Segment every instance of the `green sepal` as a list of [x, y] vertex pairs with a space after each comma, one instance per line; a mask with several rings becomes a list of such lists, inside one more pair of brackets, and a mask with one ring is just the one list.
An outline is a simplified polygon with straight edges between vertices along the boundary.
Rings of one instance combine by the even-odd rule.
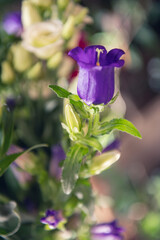
[[45, 144], [40, 144], [36, 145], [30, 148], [25, 151], [24, 151], [17, 153], [12, 154], [3, 156], [4, 157], [0, 157], [0, 176], [2, 176], [5, 171], [6, 171], [10, 164], [20, 156], [23, 154], [28, 152], [34, 149], [36, 149], [42, 147], [47, 147], [47, 145]]
[[71, 93], [65, 89], [56, 85], [49, 85], [49, 88], [53, 90], [57, 95], [58, 97], [63, 98], [68, 98], [69, 96], [69, 95], [73, 94]]
[[81, 164], [83, 157], [87, 154], [88, 150], [86, 147], [82, 147], [82, 146], [78, 144], [74, 144], [69, 150], [67, 154], [66, 158], [64, 162], [63, 168], [61, 181], [62, 183], [62, 187], [65, 194], [67, 194], [67, 195], [71, 193], [79, 176], [79, 173]]
[[97, 139], [93, 137], [89, 137], [85, 136], [86, 137], [82, 137], [77, 134], [77, 140], [80, 144], [85, 145], [89, 147], [91, 147], [95, 150], [97, 150], [101, 152], [103, 148], [101, 144], [98, 140], [99, 139]]
[[89, 117], [89, 113], [85, 110], [84, 105], [81, 101], [76, 101], [72, 99], [70, 99], [70, 103], [74, 106], [76, 110], [80, 115], [81, 116], [84, 118], [88, 119]]
[[135, 126], [129, 121], [125, 119], [121, 119], [121, 118], [119, 119], [114, 119], [109, 122], [105, 122], [101, 124], [101, 126], [98, 130], [94, 132], [94, 135], [101, 135], [108, 134], [112, 131], [114, 130], [118, 130], [124, 132], [125, 132], [135, 137], [137, 137], [141, 139], [142, 137], [141, 135]]
[[118, 91], [115, 96], [111, 99], [109, 103], [107, 103], [107, 105], [112, 104], [116, 101], [119, 95], [119, 91]]

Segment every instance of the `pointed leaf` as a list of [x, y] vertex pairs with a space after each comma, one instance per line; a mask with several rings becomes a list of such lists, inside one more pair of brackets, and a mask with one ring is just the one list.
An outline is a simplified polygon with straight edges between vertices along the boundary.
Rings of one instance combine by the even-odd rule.
[[13, 112], [8, 111], [4, 106], [3, 111], [2, 120], [2, 124], [1, 141], [0, 152], [0, 156], [4, 155], [7, 151], [10, 145], [12, 136], [13, 126]]
[[73, 94], [67, 91], [67, 90], [56, 85], [49, 85], [49, 89], [50, 88], [56, 93], [58, 97], [63, 98], [68, 98], [69, 96], [69, 95]]
[[10, 164], [20, 156], [23, 154], [28, 152], [34, 149], [42, 147], [47, 147], [47, 145], [45, 144], [38, 144], [40, 145], [36, 145], [28, 149], [28, 150], [17, 153], [12, 154], [3, 156], [4, 157], [0, 158], [0, 176], [2, 176], [5, 171], [6, 171]]
[[61, 178], [62, 186], [63, 190], [65, 194], [70, 194], [72, 191], [79, 176], [79, 172], [81, 164], [81, 162], [83, 158], [86, 154], [88, 150], [89, 149], [84, 148], [81, 146], [77, 144], [76, 144], [70, 148], [67, 154], [67, 156], [64, 162], [62, 174], [62, 180]]
[[137, 137], [141, 139], [142, 137], [141, 135], [135, 126], [129, 121], [125, 119], [114, 119], [109, 122], [105, 122], [101, 124], [101, 128], [95, 132], [99, 135], [107, 134], [114, 130], [118, 130], [124, 132], [125, 132], [133, 136]]

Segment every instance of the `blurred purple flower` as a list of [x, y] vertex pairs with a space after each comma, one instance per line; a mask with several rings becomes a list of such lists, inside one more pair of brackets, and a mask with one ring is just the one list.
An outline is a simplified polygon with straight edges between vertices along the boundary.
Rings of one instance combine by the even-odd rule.
[[102, 240], [100, 239], [107, 240], [122, 240], [123, 238], [124, 237], [120, 234], [125, 230], [117, 225], [117, 221], [115, 220], [112, 222], [108, 223], [104, 223], [98, 224], [92, 227], [91, 232], [91, 239], [94, 240]]
[[116, 139], [108, 145], [103, 149], [102, 153], [113, 150], [118, 149], [119, 149], [120, 145], [120, 140], [118, 139]]
[[120, 49], [113, 49], [108, 52], [103, 46], [99, 45], [94, 45], [85, 48], [84, 50], [79, 47], [73, 49], [67, 54], [70, 56], [75, 60], [76, 60], [79, 66], [79, 76], [77, 88], [77, 92], [80, 98], [88, 105], [93, 104], [97, 105], [102, 103], [106, 104], [112, 99], [114, 92], [114, 67], [121, 68], [124, 64], [124, 60], [119, 58], [124, 54], [124, 51]]
[[61, 211], [49, 210], [46, 211], [46, 216], [42, 218], [41, 217], [41, 221], [40, 219], [41, 223], [46, 224], [48, 225], [50, 229], [55, 229], [60, 222], [64, 220], [62, 215]]
[[6, 104], [9, 110], [9, 111], [13, 111], [16, 105], [16, 102], [15, 98], [12, 97], [8, 97], [6, 100]]
[[13, 12], [9, 13], [4, 17], [2, 25], [3, 25], [3, 28], [9, 35], [13, 35], [20, 36], [22, 32], [22, 26], [21, 17], [21, 13], [19, 12]]
[[65, 159], [66, 156], [64, 151], [61, 145], [59, 144], [55, 145], [51, 148], [51, 158], [50, 167], [49, 172], [50, 170], [50, 175], [58, 179], [60, 179], [61, 174], [62, 170], [60, 166], [59, 165], [60, 162]]

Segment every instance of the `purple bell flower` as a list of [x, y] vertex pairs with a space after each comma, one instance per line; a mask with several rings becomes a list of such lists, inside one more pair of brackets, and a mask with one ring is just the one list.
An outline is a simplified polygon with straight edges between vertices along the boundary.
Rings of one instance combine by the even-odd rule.
[[125, 230], [117, 225], [117, 221], [115, 220], [112, 222], [108, 223], [104, 223], [98, 224], [92, 227], [91, 232], [91, 240], [122, 240], [123, 238], [124, 237], [120, 234]]
[[67, 54], [70, 56], [75, 60], [76, 60], [79, 66], [79, 76], [77, 88], [77, 92], [80, 98], [88, 105], [93, 104], [97, 105], [98, 104], [107, 104], [112, 98], [114, 94], [114, 68], [116, 67], [121, 68], [124, 64], [124, 60], [119, 58], [124, 54], [124, 51], [120, 49], [113, 49], [108, 52], [103, 46], [99, 45], [94, 45], [92, 46], [87, 46], [84, 50], [79, 47], [73, 49]]
[[2, 24], [3, 28], [8, 35], [11, 35], [20, 36], [22, 32], [22, 26], [21, 17], [21, 13], [19, 12], [13, 12], [9, 13], [4, 17], [3, 22]]
[[49, 169], [50, 175], [56, 178], [56, 179], [60, 179], [61, 174], [62, 170], [62, 169], [59, 165], [60, 162], [66, 158], [66, 155], [61, 145], [59, 144], [55, 144], [57, 145], [52, 146], [51, 151], [51, 160]]
[[55, 229], [58, 225], [60, 222], [64, 220], [62, 215], [61, 211], [49, 210], [46, 211], [46, 216], [41, 218], [41, 223], [46, 224], [48, 225], [50, 229]]

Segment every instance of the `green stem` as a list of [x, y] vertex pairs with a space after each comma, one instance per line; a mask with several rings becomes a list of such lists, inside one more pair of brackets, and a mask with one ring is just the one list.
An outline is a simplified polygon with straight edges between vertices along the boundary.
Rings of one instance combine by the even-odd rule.
[[90, 113], [90, 116], [88, 125], [88, 129], [87, 136], [90, 136], [92, 131], [93, 123], [94, 114]]

